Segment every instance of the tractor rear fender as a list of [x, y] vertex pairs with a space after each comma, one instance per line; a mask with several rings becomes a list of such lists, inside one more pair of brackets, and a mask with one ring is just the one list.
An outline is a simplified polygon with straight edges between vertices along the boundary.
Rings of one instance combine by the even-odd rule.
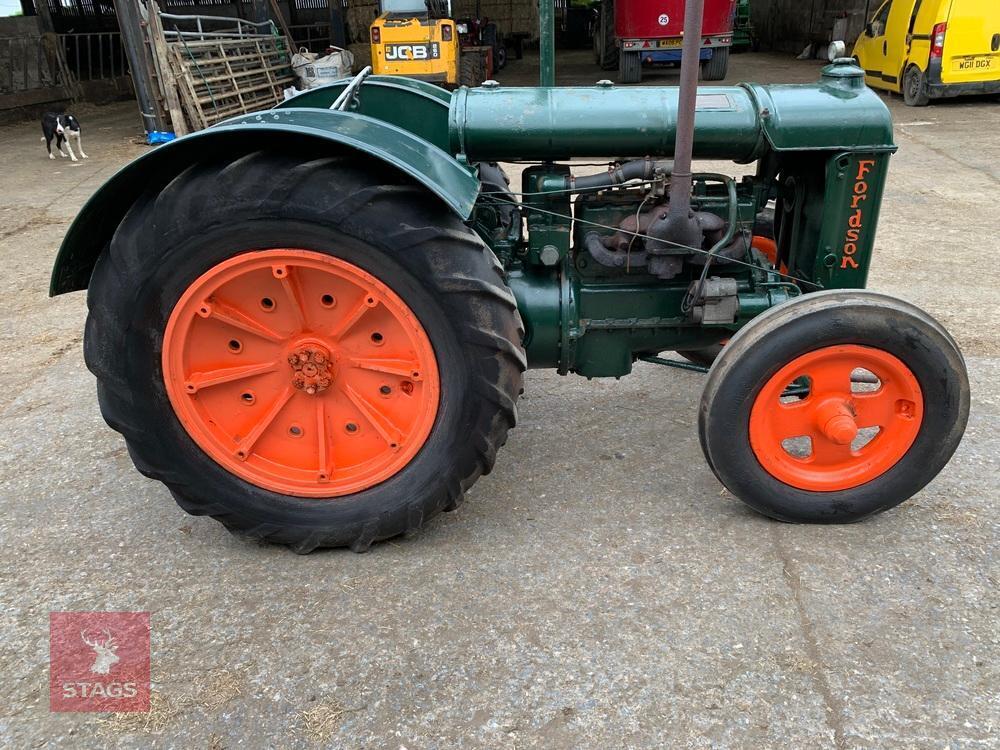
[[138, 196], [151, 187], [162, 187], [193, 164], [224, 155], [236, 157], [243, 154], [266, 149], [314, 158], [345, 153], [361, 153], [390, 165], [424, 186], [464, 220], [470, 216], [479, 190], [479, 181], [473, 172], [443, 150], [403, 128], [360, 114], [311, 108], [273, 110], [239, 117], [161, 146], [128, 164], [99, 189], [85, 204], [70, 227], [61, 245], [51, 277], [50, 292], [52, 296], [86, 288], [97, 259], [109, 243], [116, 229]]

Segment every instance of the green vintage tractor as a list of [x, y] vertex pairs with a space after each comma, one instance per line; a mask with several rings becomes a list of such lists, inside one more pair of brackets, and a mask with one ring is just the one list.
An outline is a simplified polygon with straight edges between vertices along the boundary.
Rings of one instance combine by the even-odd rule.
[[[89, 200], [65, 237], [51, 282], [53, 295], [89, 288], [85, 357], [97, 380], [102, 415], [124, 437], [138, 470], [165, 483], [187, 512], [212, 515], [233, 531], [307, 552], [322, 545], [365, 550], [375, 541], [418, 528], [442, 510], [454, 509], [477, 478], [490, 471], [514, 421], [527, 366], [593, 378], [626, 376], [637, 360], [708, 371], [697, 428], [708, 465], [731, 493], [768, 517], [797, 522], [851, 522], [894, 506], [916, 493], [944, 467], [961, 440], [970, 407], [967, 374], [958, 346], [938, 323], [907, 302], [864, 290], [893, 140], [889, 113], [850, 59], [836, 59], [811, 85], [697, 87], [700, 1], [689, 0], [681, 87], [553, 87], [552, 3], [542, 2], [542, 85], [534, 88], [481, 87], [450, 92], [418, 80], [367, 75], [301, 94], [271, 111], [240, 117], [164, 146], [126, 166]], [[751, 177], [693, 171], [695, 157], [755, 165]], [[527, 164], [518, 190], [511, 187], [500, 164]], [[576, 168], [573, 159], [605, 160], [607, 169]]]

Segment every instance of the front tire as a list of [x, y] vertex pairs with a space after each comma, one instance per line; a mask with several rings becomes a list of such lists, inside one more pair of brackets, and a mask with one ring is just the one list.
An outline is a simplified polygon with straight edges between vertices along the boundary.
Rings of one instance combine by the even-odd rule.
[[457, 507], [466, 489], [491, 468], [513, 422], [524, 369], [520, 319], [495, 257], [448, 209], [394, 171], [368, 160], [344, 158], [305, 159], [261, 152], [192, 167], [164, 187], [152, 185], [127, 214], [95, 270], [89, 289], [85, 357], [97, 378], [100, 407], [108, 424], [123, 434], [138, 470], [165, 483], [181, 507], [192, 514], [213, 516], [234, 532], [306, 551], [343, 545], [362, 552], [373, 542], [416, 529], [439, 512]]
[[705, 456], [718, 478], [732, 494], [766, 516], [789, 522], [842, 523], [857, 521], [900, 504], [924, 487], [946, 464], [962, 439], [969, 412], [969, 384], [964, 362], [955, 342], [935, 320], [914, 306], [897, 299], [867, 291], [839, 290], [807, 294], [758, 316], [734, 336], [713, 365], [700, 404], [699, 435]]

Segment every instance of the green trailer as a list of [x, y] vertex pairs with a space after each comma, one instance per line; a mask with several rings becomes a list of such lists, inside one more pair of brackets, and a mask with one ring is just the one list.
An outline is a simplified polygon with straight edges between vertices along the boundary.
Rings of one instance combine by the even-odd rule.
[[[138, 470], [165, 483], [185, 511], [213, 516], [234, 531], [306, 552], [323, 545], [365, 550], [375, 541], [418, 528], [439, 512], [456, 508], [471, 485], [491, 468], [515, 420], [526, 367], [590, 377], [625, 377], [639, 361], [708, 372], [697, 428], [708, 465], [731, 493], [771, 518], [801, 522], [851, 522], [892, 507], [916, 493], [944, 467], [963, 435], [969, 407], [968, 379], [958, 346], [936, 321], [906, 302], [865, 290], [890, 157], [895, 151], [889, 112], [850, 59], [835, 59], [812, 84], [697, 87], [697, 47], [684, 61], [681, 87], [553, 86], [552, 3], [542, 3], [542, 85], [523, 89], [490, 84], [450, 92], [421, 81], [367, 74], [302, 94], [269, 111], [242, 116], [158, 148], [125, 167], [89, 200], [67, 233], [52, 275], [52, 294], [89, 290], [85, 351], [106, 421], [124, 436]], [[694, 170], [694, 160], [729, 160], [747, 176]], [[687, 39], [699, 40], [699, 0], [689, 0]], [[507, 175], [523, 168], [518, 185]]]

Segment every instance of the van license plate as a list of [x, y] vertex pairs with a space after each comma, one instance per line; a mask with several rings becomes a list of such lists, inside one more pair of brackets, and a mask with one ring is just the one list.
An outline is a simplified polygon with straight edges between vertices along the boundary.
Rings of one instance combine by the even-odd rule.
[[390, 61], [430, 60], [440, 58], [440, 52], [438, 43], [433, 43], [429, 44], [385, 44], [385, 60]]
[[1000, 66], [997, 56], [985, 55], [979, 56], [972, 56], [953, 59], [953, 71], [958, 72], [974, 72], [983, 71], [1000, 70]]

